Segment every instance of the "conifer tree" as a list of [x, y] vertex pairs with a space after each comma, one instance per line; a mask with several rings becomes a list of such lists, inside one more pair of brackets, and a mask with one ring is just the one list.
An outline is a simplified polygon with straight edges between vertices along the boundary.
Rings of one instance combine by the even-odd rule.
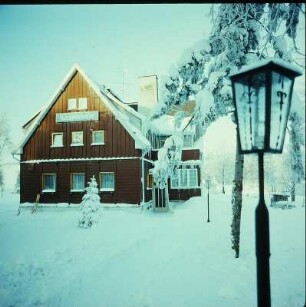
[[100, 206], [100, 195], [99, 197], [98, 192], [97, 183], [95, 177], [93, 176], [88, 183], [88, 187], [84, 188], [86, 192], [82, 199], [81, 208], [81, 215], [79, 219], [79, 227], [84, 228], [90, 228], [93, 224], [98, 223], [98, 214]]

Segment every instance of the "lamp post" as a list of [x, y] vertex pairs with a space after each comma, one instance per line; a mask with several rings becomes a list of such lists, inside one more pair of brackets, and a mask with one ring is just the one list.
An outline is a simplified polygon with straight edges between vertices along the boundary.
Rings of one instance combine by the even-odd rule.
[[208, 208], [207, 206], [208, 210], [208, 216], [207, 220], [208, 224], [210, 221], [210, 217], [209, 204], [209, 192], [211, 180], [209, 176], [207, 176], [207, 179], [206, 177], [205, 182], [207, 190], [207, 200]]
[[270, 284], [270, 274], [269, 261], [270, 253], [269, 230], [269, 217], [267, 208], [264, 199], [264, 177], [263, 158], [265, 152], [276, 153], [282, 153], [286, 127], [290, 110], [293, 86], [295, 77], [300, 76], [301, 72], [297, 67], [279, 59], [264, 60], [258, 65], [249, 66], [236, 73], [231, 74], [230, 77], [232, 83], [234, 106], [235, 104], [235, 120], [237, 125], [238, 139], [238, 146], [241, 154], [258, 153], [259, 185], [259, 203], [255, 212], [255, 231], [257, 266], [257, 296], [258, 306], [271, 307]]

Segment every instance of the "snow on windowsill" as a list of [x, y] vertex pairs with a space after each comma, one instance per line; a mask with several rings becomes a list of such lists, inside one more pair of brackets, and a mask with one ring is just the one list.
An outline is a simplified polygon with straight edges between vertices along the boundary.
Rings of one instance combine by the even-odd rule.
[[102, 189], [104, 188], [100, 189], [100, 192], [114, 192], [114, 189]]
[[196, 187], [172, 187], [169, 189], [176, 190], [182, 190], [195, 189], [199, 189], [202, 187], [198, 186], [194, 186]]
[[84, 189], [72, 189], [74, 190], [70, 190], [70, 192], [84, 192]]
[[52, 145], [49, 147], [54, 148], [61, 148], [65, 146], [61, 145]]
[[91, 143], [91, 146], [100, 145], [105, 145], [105, 143]]
[[84, 144], [72, 144], [69, 146], [73, 147], [80, 146], [84, 146]]
[[46, 189], [42, 190], [42, 193], [53, 193], [57, 192], [53, 189]]

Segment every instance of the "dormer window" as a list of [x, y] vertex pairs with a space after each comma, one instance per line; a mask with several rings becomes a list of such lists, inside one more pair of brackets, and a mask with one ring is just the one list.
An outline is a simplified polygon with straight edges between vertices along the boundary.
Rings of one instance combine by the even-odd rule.
[[82, 110], [86, 110], [87, 108], [87, 98], [69, 98], [68, 101], [68, 111]]

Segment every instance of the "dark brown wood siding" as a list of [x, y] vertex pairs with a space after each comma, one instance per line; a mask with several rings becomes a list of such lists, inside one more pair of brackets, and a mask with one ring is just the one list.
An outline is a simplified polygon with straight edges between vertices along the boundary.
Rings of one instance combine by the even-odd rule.
[[[183, 149], [182, 152], [182, 161], [195, 160], [199, 160], [201, 159], [200, 154], [200, 150], [198, 149]], [[150, 153], [149, 159], [156, 160], [157, 160], [157, 156], [158, 150], [152, 150]]]
[[[84, 192], [71, 192], [71, 173], [84, 173], [85, 177], [85, 187], [94, 174], [100, 189], [100, 172], [113, 172], [115, 177], [115, 188], [113, 192], [109, 192], [99, 191], [102, 203], [122, 203], [139, 204], [141, 201], [141, 163], [140, 159], [121, 159], [116, 160], [88, 161], [73, 162], [41, 163], [30, 164], [26, 163], [21, 163], [21, 203], [29, 202], [34, 203], [37, 194], [41, 194], [40, 203], [72, 203], [79, 204], [81, 203]], [[44, 173], [52, 173], [56, 174], [56, 192], [42, 193], [42, 177]]]
[[[113, 157], [140, 156], [140, 151], [135, 149], [135, 141], [129, 134], [121, 124], [107, 108], [100, 98], [89, 85], [78, 71], [75, 74], [59, 96], [48, 113], [42, 121], [24, 147], [23, 154], [20, 161], [47, 159], [77, 158], [84, 157]], [[91, 121], [60, 123], [56, 123], [55, 119], [57, 113], [64, 113], [68, 112], [68, 98], [87, 98], [87, 111], [99, 111], [99, 121]], [[105, 145], [91, 145], [92, 135], [93, 130], [105, 130]], [[84, 146], [71, 146], [71, 135], [72, 131], [83, 131], [83, 136]], [[64, 147], [51, 147], [52, 139], [52, 132], [63, 132]]]

